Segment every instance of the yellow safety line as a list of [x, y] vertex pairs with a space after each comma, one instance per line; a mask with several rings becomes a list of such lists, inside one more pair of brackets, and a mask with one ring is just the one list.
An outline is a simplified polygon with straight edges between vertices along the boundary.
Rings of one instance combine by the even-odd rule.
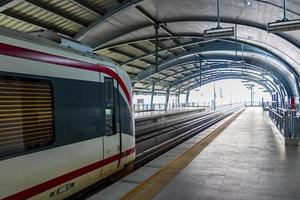
[[224, 123], [216, 129], [210, 133], [190, 148], [177, 157], [173, 160], [168, 163], [158, 171], [130, 191], [121, 198], [121, 200], [150, 200], [178, 174], [181, 171], [207, 146], [229, 125], [244, 111], [244, 109], [237, 113]]

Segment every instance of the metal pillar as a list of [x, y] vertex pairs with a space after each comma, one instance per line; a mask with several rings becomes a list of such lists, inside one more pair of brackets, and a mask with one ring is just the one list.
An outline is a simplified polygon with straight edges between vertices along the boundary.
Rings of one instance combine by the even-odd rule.
[[214, 84], [214, 96], [213, 105], [213, 109], [216, 110], [216, 94], [215, 81]]
[[165, 107], [165, 111], [167, 111], [169, 100], [170, 88], [168, 88], [166, 94], [166, 98]]
[[152, 110], [154, 110], [153, 99], [154, 101], [154, 94], [155, 88], [155, 84], [153, 84], [152, 87], [151, 97], [150, 108]]
[[158, 36], [159, 24], [155, 24], [154, 26], [155, 30], [155, 72], [158, 72]]
[[254, 93], [253, 88], [252, 86], [250, 92], [251, 102], [251, 106], [253, 106], [254, 97]]
[[278, 99], [279, 96], [277, 92], [275, 94], [276, 104], [276, 108], [280, 107], [279, 106], [279, 97]]
[[190, 93], [191, 92], [187, 91], [186, 95], [186, 99], [185, 102], [187, 108], [188, 105], [189, 97]]
[[179, 88], [177, 100], [177, 103], [179, 106], [180, 102], [180, 88]]
[[220, 23], [220, 0], [217, 0], [217, 19], [218, 23], [217, 28], [221, 28]]
[[202, 60], [199, 60], [199, 76], [200, 82], [200, 86], [202, 86]]
[[284, 14], [283, 21], [288, 21], [287, 16], [287, 12], [286, 11], [287, 9], [286, 0], [283, 0], [283, 2], [284, 6], [283, 4], [284, 10]]

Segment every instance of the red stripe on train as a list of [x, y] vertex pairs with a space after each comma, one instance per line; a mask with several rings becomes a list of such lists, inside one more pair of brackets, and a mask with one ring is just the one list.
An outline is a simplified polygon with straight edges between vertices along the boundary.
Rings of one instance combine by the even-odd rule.
[[73, 59], [60, 56], [46, 53], [33, 50], [15, 46], [7, 44], [1, 43], [0, 44], [0, 54], [15, 57], [21, 58], [38, 61], [52, 64], [80, 69], [104, 73], [110, 76], [115, 79], [122, 89], [128, 101], [129, 105], [131, 105], [131, 97], [129, 92], [126, 86], [123, 81], [119, 76], [119, 75], [112, 70], [104, 66], [86, 62]]
[[97, 162], [81, 168], [63, 175], [50, 180], [25, 190], [3, 199], [1, 200], [22, 200], [30, 198], [48, 190], [54, 187], [64, 183], [78, 177], [93, 171], [111, 163], [120, 159], [121, 158], [131, 155], [134, 151], [134, 148], [129, 149], [129, 150], [122, 152], [122, 155], [118, 154], [113, 156]]

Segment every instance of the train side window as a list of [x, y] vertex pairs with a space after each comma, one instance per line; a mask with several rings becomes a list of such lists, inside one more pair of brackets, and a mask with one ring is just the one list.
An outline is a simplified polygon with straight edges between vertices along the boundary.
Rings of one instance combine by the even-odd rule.
[[20, 153], [50, 145], [54, 140], [53, 120], [52, 101], [52, 90], [51, 86], [48, 82], [34, 79], [27, 79], [11, 76], [0, 76], [0, 157], [12, 155], [18, 153]]
[[104, 78], [105, 96], [105, 131], [107, 136], [115, 134], [114, 121], [114, 86], [113, 79], [111, 78], [106, 77]]

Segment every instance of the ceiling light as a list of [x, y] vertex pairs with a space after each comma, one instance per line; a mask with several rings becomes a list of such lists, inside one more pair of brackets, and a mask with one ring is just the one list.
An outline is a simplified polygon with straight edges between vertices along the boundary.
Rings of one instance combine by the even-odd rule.
[[287, 31], [300, 30], [300, 19], [290, 20], [287, 17], [287, 0], [283, 0], [283, 19], [273, 22], [267, 24], [267, 28], [268, 32], [273, 33], [282, 32]]
[[286, 20], [284, 21], [282, 20], [270, 23], [268, 23], [267, 28], [268, 32], [273, 33], [287, 31], [300, 30], [300, 19], [296, 19], [298, 20]]
[[217, 26], [218, 27], [207, 30], [205, 30], [203, 35], [204, 39], [205, 40], [217, 38], [232, 37], [234, 36], [234, 27], [232, 27], [222, 28], [220, 24], [221, 20], [220, 19], [220, 0], [217, 0]]
[[220, 27], [218, 28], [214, 28], [207, 30], [204, 31], [204, 35], [203, 35], [205, 40], [217, 38], [232, 37], [234, 37], [234, 27], [230, 27], [224, 28]]
[[247, 80], [242, 80], [241, 83], [249, 83], [251, 81]]

